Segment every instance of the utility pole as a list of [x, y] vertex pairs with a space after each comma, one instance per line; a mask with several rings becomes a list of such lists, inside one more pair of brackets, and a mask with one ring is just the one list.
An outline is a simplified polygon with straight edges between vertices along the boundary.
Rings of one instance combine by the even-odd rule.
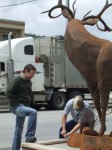
[[[66, 0], [66, 5], [69, 9], [70, 8], [70, 4], [69, 1], [71, 0]], [[68, 20], [67, 18], [67, 22], [68, 24]]]
[[69, 0], [66, 0], [66, 4], [68, 8], [70, 7]]

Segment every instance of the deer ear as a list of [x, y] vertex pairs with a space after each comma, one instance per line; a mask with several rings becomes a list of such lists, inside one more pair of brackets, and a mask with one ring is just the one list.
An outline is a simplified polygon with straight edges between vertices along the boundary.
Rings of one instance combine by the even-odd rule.
[[94, 26], [92, 25], [98, 24], [96, 23], [100, 20], [98, 19], [88, 19], [90, 20], [83, 21], [84, 26], [85, 25], [89, 25]]

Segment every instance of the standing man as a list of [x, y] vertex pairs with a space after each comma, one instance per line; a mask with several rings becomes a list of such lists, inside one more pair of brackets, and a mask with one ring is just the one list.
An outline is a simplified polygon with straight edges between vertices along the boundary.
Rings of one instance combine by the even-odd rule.
[[[62, 127], [60, 129], [59, 134], [59, 138], [64, 138], [68, 137], [74, 132], [75, 132], [80, 129], [82, 132], [83, 127], [86, 126], [91, 128], [92, 129], [94, 128], [95, 120], [95, 115], [93, 111], [92, 110], [89, 105], [83, 102], [83, 97], [81, 96], [77, 96], [74, 98], [69, 100], [66, 105], [64, 111], [63, 115], [62, 116]], [[70, 112], [73, 119], [67, 122], [67, 117]]]
[[16, 115], [16, 121], [15, 132], [13, 141], [12, 150], [20, 150], [21, 142], [21, 137], [22, 135], [25, 118], [26, 116], [30, 117], [28, 119], [27, 131], [25, 135], [26, 139], [26, 142], [34, 142], [37, 140], [35, 136], [36, 129], [37, 117], [37, 112], [36, 110], [29, 107], [30, 106], [30, 102], [33, 100], [32, 93], [32, 84], [31, 82], [32, 76], [33, 78], [36, 73], [36, 68], [31, 64], [29, 64], [25, 66], [24, 69], [19, 76], [15, 77], [8, 85], [7, 89], [6, 90], [6, 95], [8, 99], [9, 99], [11, 112]]

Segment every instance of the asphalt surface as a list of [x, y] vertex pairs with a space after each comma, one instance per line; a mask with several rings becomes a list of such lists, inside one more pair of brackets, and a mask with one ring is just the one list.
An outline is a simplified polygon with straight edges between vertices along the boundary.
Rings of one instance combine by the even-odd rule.
[[[47, 111], [41, 110], [43, 111], [38, 111], [37, 127], [36, 136], [38, 140], [39, 141], [43, 141], [55, 139], [58, 139], [58, 134], [59, 128], [61, 125], [61, 119], [62, 111]], [[0, 150], [7, 150], [11, 149], [11, 148], [13, 137], [15, 125], [15, 117], [12, 113], [8, 112], [9, 113], [0, 113], [0, 135], [3, 135], [1, 136], [0, 137]], [[26, 141], [25, 140], [25, 135], [27, 127], [27, 118], [26, 118], [24, 126], [23, 136], [22, 138], [22, 142]]]

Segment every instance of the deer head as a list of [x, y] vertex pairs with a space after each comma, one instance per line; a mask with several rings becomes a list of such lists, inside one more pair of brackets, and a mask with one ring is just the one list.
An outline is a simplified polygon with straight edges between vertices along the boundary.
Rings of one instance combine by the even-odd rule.
[[[108, 0], [106, 0], [105, 6], [103, 8], [98, 15], [95, 16], [95, 15], [88, 16], [88, 15], [91, 11], [91, 10], [87, 13], [85, 15], [82, 19], [82, 21], [81, 19], [83, 25], [92, 25], [90, 26], [96, 25], [99, 30], [104, 31], [112, 31], [112, 29], [109, 28], [109, 27], [101, 17], [102, 15], [105, 11], [107, 9], [111, 6], [112, 6], [112, 3], [110, 3], [109, 5]], [[75, 1], [72, 6], [73, 10], [73, 11], [71, 10], [67, 7], [62, 4], [62, 0], [59, 0], [58, 5], [55, 6], [50, 9], [50, 10], [42, 12], [43, 13], [47, 13], [48, 11], [48, 16], [51, 18], [56, 18], [62, 15], [69, 20], [74, 19], [75, 19], [76, 9], [74, 9], [74, 6], [76, 2], [76, 0]], [[53, 10], [58, 9], [56, 8], [61, 8], [61, 12], [63, 12], [57, 16], [52, 16], [52, 14], [51, 14]], [[101, 29], [98, 25], [97, 22], [99, 21], [103, 24], [104, 28], [105, 29]]]

